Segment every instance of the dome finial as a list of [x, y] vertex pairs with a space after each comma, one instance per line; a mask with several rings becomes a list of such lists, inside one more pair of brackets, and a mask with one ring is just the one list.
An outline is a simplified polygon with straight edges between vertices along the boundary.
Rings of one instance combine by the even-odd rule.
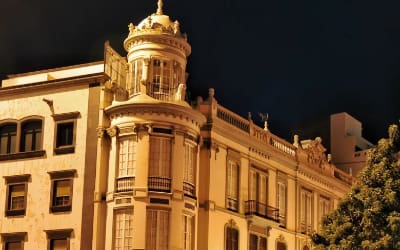
[[163, 15], [163, 9], [162, 11], [163, 4], [162, 0], [158, 0], [158, 5], [157, 3], [158, 6], [157, 11], [157, 15]]

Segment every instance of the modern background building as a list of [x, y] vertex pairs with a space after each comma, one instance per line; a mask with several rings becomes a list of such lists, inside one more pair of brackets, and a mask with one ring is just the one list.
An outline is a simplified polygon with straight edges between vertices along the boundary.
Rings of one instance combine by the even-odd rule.
[[0, 87], [0, 173], [2, 177], [0, 204], [0, 224], [3, 249], [146, 249], [150, 250], [179, 249], [304, 249], [310, 249], [310, 232], [318, 230], [321, 217], [334, 208], [339, 200], [348, 190], [354, 179], [333, 165], [320, 138], [301, 140], [296, 135], [291, 143], [270, 132], [266, 123], [264, 128], [255, 125], [251, 117], [243, 118], [218, 103], [213, 88], [206, 99], [200, 97], [189, 103], [186, 99], [187, 59], [191, 51], [186, 35], [180, 31], [180, 24], [163, 13], [162, 1], [158, 1], [158, 10], [136, 25], [129, 23], [129, 33], [124, 42], [127, 57], [120, 55], [106, 43], [104, 61], [87, 64], [10, 76]]

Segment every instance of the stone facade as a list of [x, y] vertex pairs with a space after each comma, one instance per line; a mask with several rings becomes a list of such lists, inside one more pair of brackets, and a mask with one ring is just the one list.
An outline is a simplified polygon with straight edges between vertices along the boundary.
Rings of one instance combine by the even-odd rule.
[[0, 173], [2, 177], [0, 207], [4, 212], [0, 217], [2, 244], [6, 250], [23, 245], [24, 249], [94, 249], [98, 250], [119, 249], [186, 249], [307, 249], [310, 245], [309, 233], [318, 230], [321, 217], [336, 206], [337, 202], [349, 189], [353, 181], [352, 177], [336, 168], [327, 156], [320, 139], [299, 141], [297, 136], [292, 144], [269, 132], [266, 115], [264, 129], [255, 125], [251, 117], [243, 118], [219, 104], [212, 88], [205, 100], [200, 97], [190, 105], [185, 101], [187, 59], [191, 51], [186, 35], [180, 32], [179, 21], [173, 21], [162, 11], [162, 1], [158, 1], [158, 10], [137, 25], [129, 24], [129, 34], [124, 43], [128, 57], [121, 56], [106, 43], [104, 61], [96, 63], [10, 76], [0, 90]]

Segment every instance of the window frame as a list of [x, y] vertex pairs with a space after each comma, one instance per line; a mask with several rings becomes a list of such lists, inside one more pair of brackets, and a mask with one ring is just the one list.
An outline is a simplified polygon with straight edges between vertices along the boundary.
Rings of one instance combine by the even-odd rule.
[[[226, 164], [225, 171], [226, 169], [225, 178], [225, 207], [229, 210], [235, 212], [239, 212], [240, 208], [240, 193], [241, 167], [241, 160], [240, 153], [229, 148], [227, 151]], [[232, 183], [231, 177], [234, 171], [236, 171], [236, 180], [233, 181], [237, 183]], [[237, 185], [234, 188], [237, 190], [229, 189], [235, 184]], [[236, 197], [232, 197], [235, 195], [231, 193], [236, 193]], [[235, 170], [234, 170], [232, 166], [235, 166], [236, 170]], [[236, 201], [231, 205], [232, 201]]]
[[[30, 179], [31, 174], [26, 174], [24, 175], [6, 176], [4, 177], [6, 182], [7, 187], [6, 196], [5, 211], [5, 215], [6, 217], [15, 216], [25, 216], [26, 214], [27, 205], [27, 201], [28, 183]], [[15, 186], [17, 185], [24, 185], [24, 208], [22, 209], [10, 209], [11, 203], [11, 186]]]
[[[126, 237], [125, 233], [126, 227], [126, 221], [125, 216], [129, 213], [124, 213], [122, 212], [129, 211], [130, 211], [130, 218], [129, 222], [131, 226], [132, 230], [131, 229], [132, 235], [130, 236], [133, 244], [134, 233], [133, 222], [134, 211], [134, 207], [132, 206], [121, 206], [123, 207], [118, 207], [114, 209], [113, 214], [113, 226], [112, 239], [112, 243], [113, 249], [116, 249], [116, 238], [117, 222], [116, 217], [117, 219], [117, 213], [123, 213], [124, 215], [124, 224], [123, 229], [124, 233], [122, 238], [122, 242], [125, 242]], [[121, 249], [125, 249], [127, 246], [123, 245]], [[128, 246], [128, 247], [132, 248], [134, 246]]]
[[[4, 137], [8, 138], [6, 140], [6, 153], [0, 155], [5, 155], [14, 154], [18, 152], [17, 148], [18, 140], [18, 129], [19, 127], [17, 122], [7, 121], [8, 122], [1, 123], [0, 126], [0, 144], [3, 137]], [[15, 127], [15, 132], [13, 131], [2, 132], [3, 129], [7, 127]], [[12, 137], [14, 137], [14, 146], [12, 150], [12, 147]], [[12, 135], [12, 133], [15, 133], [15, 135]], [[1, 144], [0, 147], [1, 149]]]
[[313, 228], [313, 216], [314, 214], [313, 207], [314, 202], [313, 201], [313, 193], [311, 190], [301, 186], [300, 191], [300, 214], [299, 218], [300, 232], [304, 234], [310, 234]]
[[[146, 249], [151, 250], [164, 250], [160, 244], [159, 239], [163, 239], [165, 241], [161, 243], [166, 244], [166, 249], [169, 249], [169, 244], [171, 220], [170, 209], [164, 209], [160, 207], [147, 207], [146, 214], [146, 237], [145, 241]], [[150, 237], [154, 232], [152, 226], [154, 226], [154, 215], [150, 214], [152, 212], [156, 214], [155, 219], [155, 228], [156, 232], [154, 237]], [[167, 229], [162, 232], [163, 223], [166, 218], [167, 221]], [[153, 242], [155, 249], [149, 247], [149, 242]], [[167, 217], [165, 218], [161, 218], [161, 214], [162, 215]]]
[[[228, 224], [225, 225], [225, 227], [224, 232], [225, 230], [224, 237], [224, 249], [226, 250], [238, 250], [240, 245], [240, 231], [235, 222], [231, 220]], [[233, 238], [227, 238], [229, 237], [229, 233], [228, 230], [231, 230], [236, 231], [236, 235], [237, 237], [235, 242], [234, 244], [237, 246], [231, 246], [231, 248], [229, 249], [228, 247], [230, 246], [229, 242], [233, 243], [232, 242], [234, 240], [230, 240]]]
[[27, 233], [28, 232], [14, 232], [12, 233], [1, 233], [2, 245], [2, 250], [8, 250], [7, 245], [9, 243], [15, 243], [19, 242], [22, 250], [24, 249], [24, 242], [26, 241]]
[[[198, 146], [196, 142], [188, 138], [185, 138], [184, 141], [185, 154], [184, 158], [183, 183], [183, 190], [184, 195], [192, 198], [196, 198], [196, 186], [197, 172], [198, 150]], [[185, 190], [187, 189], [194, 189], [192, 190]]]
[[[279, 176], [284, 174], [278, 173], [276, 184], [276, 207], [278, 210], [278, 216], [279, 222], [281, 226], [286, 227], [287, 217], [287, 211], [288, 203], [287, 205], [288, 199], [288, 187], [287, 178], [283, 177], [285, 176]], [[284, 199], [281, 200], [284, 202], [284, 210], [282, 213], [281, 204], [280, 200], [281, 201], [280, 197], [281, 193], [280, 187], [281, 185], [284, 186]], [[283, 218], [282, 220], [280, 219]]]
[[[77, 121], [79, 117], [80, 119], [80, 112], [77, 111], [75, 112], [56, 114], [52, 115], [53, 118], [55, 123], [54, 124], [54, 136], [53, 151], [55, 155], [64, 154], [75, 153], [76, 142], [77, 126]], [[71, 124], [72, 122], [72, 143], [70, 144], [63, 145], [59, 145], [59, 137], [58, 139], [59, 131], [60, 127], [59, 126], [67, 124]]]
[[[50, 200], [50, 205], [49, 207], [50, 213], [67, 212], [68, 212], [72, 211], [73, 191], [73, 179], [76, 175], [76, 171], [77, 170], [73, 169], [71, 170], [53, 171], [47, 173], [49, 174], [51, 179]], [[69, 183], [69, 187], [70, 193], [69, 200], [67, 205], [57, 205], [55, 204], [56, 200], [55, 201], [56, 196], [55, 196], [57, 191], [55, 183], [61, 182], [59, 181], [68, 181]]]
[[195, 236], [194, 229], [195, 231], [194, 225], [195, 227], [194, 220], [194, 215], [183, 214], [182, 216], [183, 222], [183, 246], [183, 250], [193, 250], [194, 248]]
[[265, 246], [264, 250], [267, 250], [268, 248], [268, 242], [267, 235], [262, 234], [254, 232], [255, 231], [249, 231], [248, 242], [249, 242], [248, 247], [249, 250], [254, 250], [252, 249], [251, 240], [251, 236], [256, 237], [257, 241], [256, 243], [255, 250], [262, 250], [261, 248], [261, 244], [262, 240], [265, 240]]
[[[19, 150], [18, 152], [22, 153], [26, 153], [39, 151], [42, 150], [43, 146], [43, 121], [42, 119], [34, 118], [30, 118], [25, 120], [20, 123], [20, 131], [19, 136], [20, 134], [19, 143]], [[38, 133], [37, 128], [34, 128], [31, 134], [32, 134], [31, 145], [31, 149], [25, 149], [26, 145], [26, 137], [28, 133], [27, 133], [25, 128], [23, 127], [36, 123], [40, 123], [40, 130], [39, 132], [40, 134], [38, 139], [37, 135]], [[36, 148], [36, 144], [39, 144], [38, 148]]]
[[73, 229], [69, 228], [65, 229], [61, 229], [49, 230], [44, 230], [47, 236], [47, 250], [53, 250], [52, 247], [54, 240], [66, 240], [67, 242], [67, 250], [71, 249], [70, 248], [70, 239], [73, 232]]
[[[4, 126], [11, 125], [16, 125], [16, 132], [14, 146], [12, 151], [11, 149], [5, 154], [0, 154], [0, 161], [16, 160], [20, 159], [37, 157], [41, 157], [45, 155], [45, 150], [43, 150], [44, 126], [44, 117], [35, 115], [23, 118], [19, 120], [13, 119], [7, 119], [0, 121], [0, 128]], [[41, 121], [41, 137], [37, 140], [40, 140], [39, 147], [33, 151], [27, 151], [25, 152], [21, 151], [22, 129], [22, 125], [31, 121]], [[9, 142], [6, 143], [9, 144]]]

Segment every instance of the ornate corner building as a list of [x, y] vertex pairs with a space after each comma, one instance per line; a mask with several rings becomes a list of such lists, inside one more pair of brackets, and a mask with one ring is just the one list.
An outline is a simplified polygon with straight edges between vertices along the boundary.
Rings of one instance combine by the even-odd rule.
[[213, 88], [206, 99], [200, 97], [190, 105], [185, 101], [187, 58], [192, 51], [185, 34], [181, 33], [178, 20], [173, 22], [162, 10], [162, 1], [158, 1], [158, 10], [137, 25], [129, 24], [129, 34], [123, 43], [127, 53], [126, 57], [121, 56], [106, 43], [104, 61], [9, 76], [0, 87], [0, 175], [0, 234], [3, 249], [138, 250], [212, 249], [219, 250], [311, 249], [309, 234], [318, 230], [322, 216], [334, 208], [339, 200], [349, 189], [353, 181], [352, 177], [334, 166], [326, 154], [320, 139], [300, 141], [296, 136], [292, 144], [271, 133], [266, 126], [262, 128], [254, 124], [251, 117], [243, 118], [217, 103]]

